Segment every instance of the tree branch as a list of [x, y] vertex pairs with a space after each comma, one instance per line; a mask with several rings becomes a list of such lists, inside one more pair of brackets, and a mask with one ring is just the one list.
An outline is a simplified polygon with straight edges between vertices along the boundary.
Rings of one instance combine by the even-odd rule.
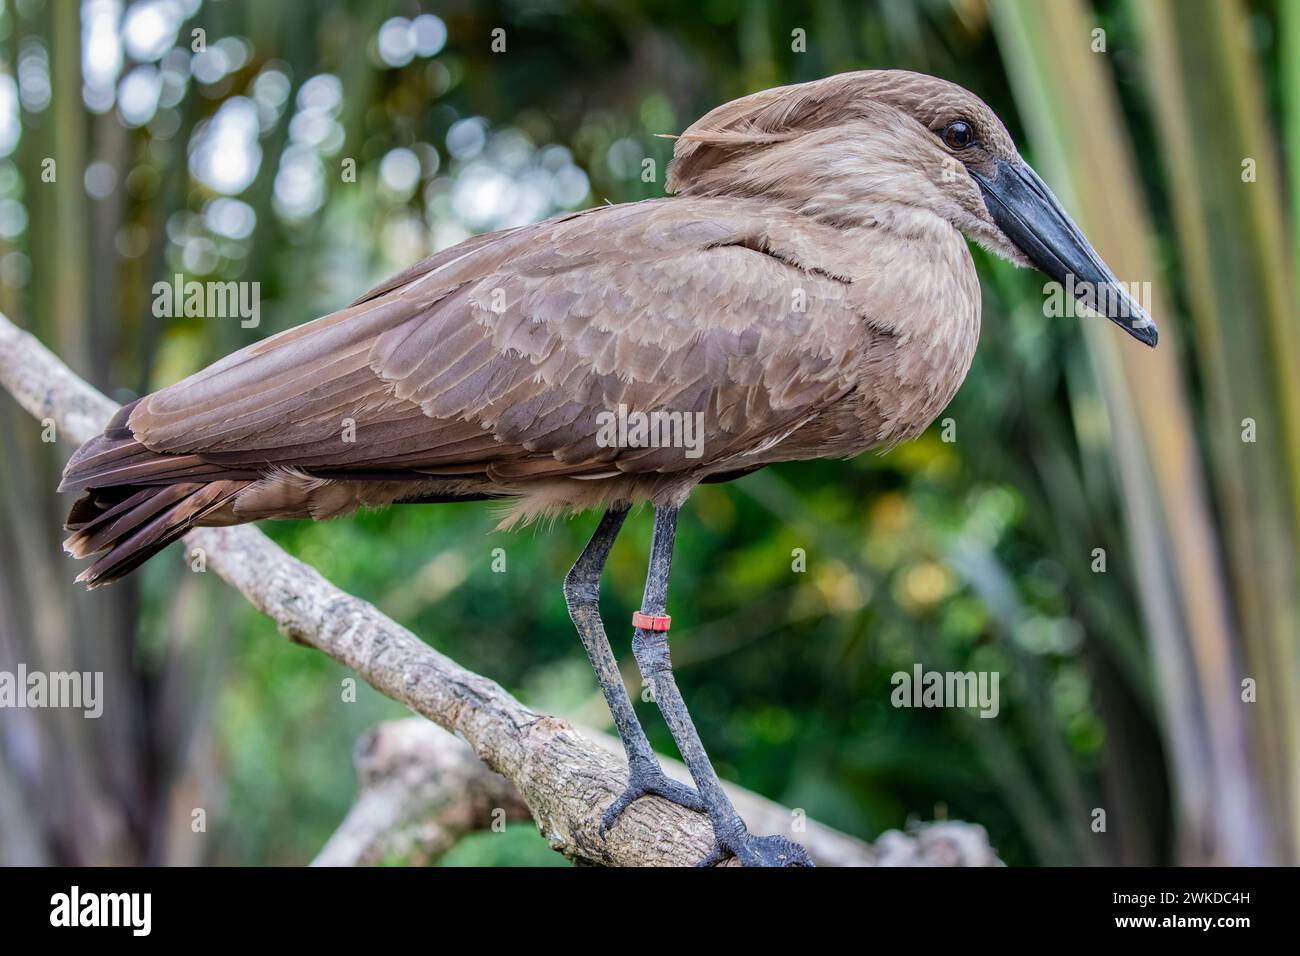
[[[360, 793], [343, 823], [312, 863], [318, 866], [372, 865], [390, 858], [425, 864], [436, 860], [466, 834], [495, 827], [501, 822], [528, 818], [528, 810], [510, 783], [483, 764], [464, 741], [421, 718], [409, 718], [381, 723], [362, 737], [354, 753]], [[797, 837], [822, 865], [869, 866], [1000, 866], [982, 827], [967, 823], [948, 821], [913, 826], [905, 833], [891, 829], [870, 846], [820, 824], [811, 823]], [[773, 832], [789, 822], [790, 811], [738, 787], [724, 784], [743, 819]], [[608, 734], [579, 727], [582, 736], [613, 754], [622, 754], [621, 742]], [[667, 775], [689, 783], [688, 769], [680, 761], [660, 758]]]
[[[207, 564], [274, 622], [290, 640], [317, 649], [352, 669], [379, 691], [462, 738], [486, 765], [510, 781], [550, 845], [572, 859], [607, 865], [691, 865], [704, 857], [713, 843], [708, 818], [654, 797], [636, 801], [603, 839], [597, 831], [602, 810], [621, 788], [627, 774], [622, 758], [584, 739], [568, 722], [530, 710], [495, 683], [456, 664], [367, 603], [338, 589], [312, 568], [287, 554], [253, 526], [195, 530], [186, 537], [189, 547], [203, 550]], [[99, 432], [117, 406], [73, 373], [43, 345], [0, 314], [0, 381], [30, 414], [55, 422], [58, 437], [81, 443]], [[819, 854], [819, 835], [835, 832], [808, 820], [806, 832], [788, 834], [805, 843], [818, 863], [871, 862], [873, 852], [864, 844], [840, 833]], [[756, 833], [790, 832], [792, 812], [734, 788], [730, 791]]]
[[421, 717], [384, 722], [359, 739], [354, 754], [359, 786], [358, 796], [345, 819], [311, 864], [315, 866], [375, 865], [389, 858], [417, 864], [433, 863], [468, 833], [486, 830], [507, 822], [528, 819], [529, 811], [513, 786], [503, 777], [489, 769], [465, 742]]

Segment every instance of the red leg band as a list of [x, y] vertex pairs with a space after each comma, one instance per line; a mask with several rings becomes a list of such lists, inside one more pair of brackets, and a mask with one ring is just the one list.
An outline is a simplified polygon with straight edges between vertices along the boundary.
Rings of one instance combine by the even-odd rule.
[[637, 611], [632, 614], [632, 622], [635, 628], [643, 630], [658, 631], [668, 631], [671, 623], [671, 615], [647, 615]]

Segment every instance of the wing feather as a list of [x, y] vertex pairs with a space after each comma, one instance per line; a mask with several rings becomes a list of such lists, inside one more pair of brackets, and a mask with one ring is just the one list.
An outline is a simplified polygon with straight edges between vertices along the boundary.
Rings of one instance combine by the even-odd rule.
[[[231, 468], [403, 469], [473, 471], [500, 476], [666, 472], [701, 467], [679, 449], [607, 448], [597, 440], [601, 412], [634, 411], [703, 412], [705, 453], [713, 465], [759, 450], [826, 409], [853, 388], [853, 366], [872, 334], [864, 317], [855, 312], [844, 281], [801, 268], [763, 250], [764, 221], [709, 200], [674, 200], [602, 208], [470, 241], [418, 264], [338, 313], [269, 338], [137, 403], [125, 424], [151, 452], [174, 455], [178, 477], [206, 463]], [[347, 419], [354, 423], [355, 441], [342, 437]]]

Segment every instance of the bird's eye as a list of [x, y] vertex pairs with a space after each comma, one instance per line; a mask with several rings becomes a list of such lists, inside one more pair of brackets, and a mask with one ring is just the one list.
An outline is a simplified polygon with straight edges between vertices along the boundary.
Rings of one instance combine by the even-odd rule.
[[974, 131], [970, 124], [963, 120], [955, 120], [947, 125], [943, 131], [942, 137], [946, 145], [955, 150], [964, 149], [974, 143]]

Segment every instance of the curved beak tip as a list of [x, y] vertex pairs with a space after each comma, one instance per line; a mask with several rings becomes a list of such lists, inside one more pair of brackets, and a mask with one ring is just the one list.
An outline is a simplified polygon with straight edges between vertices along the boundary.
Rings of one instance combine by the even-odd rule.
[[1144, 309], [1132, 300], [1125, 297], [1124, 306], [1113, 311], [1099, 311], [1100, 317], [1106, 318], [1141, 343], [1151, 348], [1156, 347], [1159, 338], [1157, 326]]

